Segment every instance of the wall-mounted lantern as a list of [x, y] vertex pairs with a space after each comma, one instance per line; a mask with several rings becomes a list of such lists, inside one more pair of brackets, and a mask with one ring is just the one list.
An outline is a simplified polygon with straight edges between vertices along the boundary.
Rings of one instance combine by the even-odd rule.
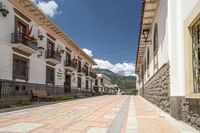
[[39, 58], [43, 55], [44, 51], [44, 48], [42, 47], [38, 47], [38, 50], [40, 54], [38, 54], [38, 58]]
[[63, 55], [65, 51], [66, 50], [62, 49], [60, 51]]
[[143, 31], [143, 35], [146, 43], [147, 41], [148, 43], [149, 30], [150, 29], [145, 29]]
[[38, 38], [42, 41], [44, 37], [44, 36], [40, 30], [38, 30]]
[[8, 16], [6, 15], [10, 13], [8, 12], [10, 11], [6, 10], [5, 5], [4, 6], [2, 2], [0, 2], [0, 11], [4, 17]]

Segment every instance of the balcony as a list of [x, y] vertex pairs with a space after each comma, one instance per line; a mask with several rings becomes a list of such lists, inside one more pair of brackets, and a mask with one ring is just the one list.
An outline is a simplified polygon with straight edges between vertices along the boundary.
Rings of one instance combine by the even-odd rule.
[[77, 71], [77, 64], [76, 63], [72, 63], [72, 60], [71, 62], [67, 62], [66, 60], [65, 64], [64, 68], [65, 66], [65, 69], [72, 71]]
[[15, 48], [26, 53], [31, 54], [36, 53], [37, 51], [37, 49], [38, 45], [37, 40], [32, 37], [27, 36], [21, 33], [12, 33], [11, 36], [11, 43], [13, 44], [13, 48]]
[[96, 79], [97, 76], [96, 73], [92, 72], [90, 72], [90, 76], [95, 79]]
[[54, 52], [46, 51], [46, 61], [54, 64], [60, 64], [61, 62], [61, 55], [59, 54], [55, 51]]
[[78, 70], [78, 74], [82, 76], [85, 76], [85, 72], [81, 69], [83, 68], [79, 68]]

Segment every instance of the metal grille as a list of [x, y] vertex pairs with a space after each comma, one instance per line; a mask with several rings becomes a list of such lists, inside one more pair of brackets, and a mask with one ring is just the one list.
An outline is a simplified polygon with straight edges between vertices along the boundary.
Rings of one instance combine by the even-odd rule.
[[19, 79], [28, 80], [28, 59], [26, 59], [22, 57], [15, 55], [13, 57], [13, 78], [15, 79]]
[[194, 25], [192, 28], [192, 32], [193, 48], [193, 75], [194, 87], [194, 91], [195, 93], [199, 93], [200, 91], [200, 81], [199, 83], [200, 79], [200, 18]]

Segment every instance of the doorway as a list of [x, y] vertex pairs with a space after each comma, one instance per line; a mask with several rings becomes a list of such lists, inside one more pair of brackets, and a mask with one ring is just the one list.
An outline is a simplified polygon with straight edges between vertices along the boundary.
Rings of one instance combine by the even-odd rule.
[[71, 92], [71, 75], [65, 75], [65, 84], [64, 82], [65, 93]]

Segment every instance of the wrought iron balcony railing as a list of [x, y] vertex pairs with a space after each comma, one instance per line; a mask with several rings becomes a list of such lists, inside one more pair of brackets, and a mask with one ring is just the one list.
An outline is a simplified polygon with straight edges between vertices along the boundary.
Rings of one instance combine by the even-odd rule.
[[92, 72], [90, 72], [90, 76], [95, 79], [97, 77], [96, 73]]
[[65, 67], [71, 67], [75, 69], [77, 69], [77, 64], [69, 62], [70, 61], [65, 61]]
[[31, 37], [24, 35], [26, 34], [20, 33], [12, 33], [11, 36], [11, 43], [16, 44], [16, 43], [20, 43], [24, 45], [37, 51], [38, 45], [38, 44], [37, 40]]
[[49, 59], [54, 59], [60, 62], [61, 62], [61, 55], [57, 53], [55, 52], [57, 51], [51, 52], [53, 51], [46, 51], [46, 58]]

